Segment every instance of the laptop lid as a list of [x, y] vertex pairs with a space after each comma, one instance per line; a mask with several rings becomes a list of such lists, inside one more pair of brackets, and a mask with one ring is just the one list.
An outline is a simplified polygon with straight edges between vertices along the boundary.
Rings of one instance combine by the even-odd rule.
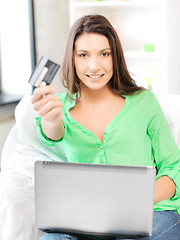
[[151, 235], [152, 231], [154, 196], [154, 187], [156, 172], [155, 168], [151, 167], [122, 166], [118, 165], [103, 165], [87, 164], [59, 162], [37, 161], [35, 164], [35, 201], [36, 227], [41, 230], [47, 232], [78, 233], [95, 235], [114, 236], [146, 236]]

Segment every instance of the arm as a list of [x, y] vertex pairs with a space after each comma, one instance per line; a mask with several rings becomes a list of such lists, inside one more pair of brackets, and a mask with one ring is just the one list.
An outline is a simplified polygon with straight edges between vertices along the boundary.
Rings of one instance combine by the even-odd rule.
[[155, 191], [154, 202], [155, 204], [159, 202], [173, 198], [172, 204], [176, 205], [175, 200], [179, 199], [180, 193], [180, 151], [177, 146], [171, 133], [166, 119], [158, 102], [155, 97], [151, 109], [151, 119], [149, 123], [148, 129], [148, 133], [151, 140], [152, 147], [152, 151], [154, 156], [154, 160], [157, 171], [156, 181], [155, 186]]
[[159, 202], [170, 198], [174, 196], [176, 191], [176, 186], [173, 180], [167, 176], [164, 176], [160, 177], [160, 178], [156, 180], [155, 186], [155, 190], [154, 203], [155, 204]]
[[33, 96], [31, 101], [35, 110], [36, 110], [41, 117], [41, 123], [42, 129], [44, 133], [49, 139], [54, 140], [58, 140], [62, 138], [64, 134], [64, 128], [62, 120], [63, 118], [62, 111], [62, 107], [63, 105], [58, 97], [52, 93], [55, 91], [55, 88], [51, 86], [44, 86], [42, 87], [36, 88], [33, 94]]
[[41, 120], [42, 129], [45, 134], [49, 139], [54, 140], [58, 140], [62, 138], [64, 134], [64, 126], [62, 120], [58, 122], [50, 121], [46, 121], [43, 117]]

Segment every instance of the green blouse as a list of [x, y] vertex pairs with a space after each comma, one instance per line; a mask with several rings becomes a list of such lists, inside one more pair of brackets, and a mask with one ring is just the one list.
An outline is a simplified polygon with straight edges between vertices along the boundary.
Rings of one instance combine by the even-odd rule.
[[180, 215], [180, 151], [175, 142], [170, 130], [165, 116], [156, 98], [152, 92], [145, 90], [137, 94], [125, 96], [125, 103], [124, 107], [109, 124], [104, 132], [103, 143], [91, 132], [74, 120], [70, 115], [70, 111], [75, 105], [76, 101], [69, 98], [68, 93], [59, 94], [58, 96], [63, 104], [63, 120], [65, 131], [63, 138], [58, 141], [53, 141], [47, 138], [43, 132], [41, 126], [41, 119], [39, 116], [36, 118], [37, 132], [40, 139], [45, 145], [52, 146], [56, 144], [60, 144], [64, 151], [68, 162], [102, 164], [124, 165], [147, 166], [154, 166], [157, 170], [157, 175], [156, 179], [164, 175], [166, 175], [173, 179], [176, 185], [176, 194], [170, 199], [159, 202], [154, 206], [154, 210], [176, 210]]

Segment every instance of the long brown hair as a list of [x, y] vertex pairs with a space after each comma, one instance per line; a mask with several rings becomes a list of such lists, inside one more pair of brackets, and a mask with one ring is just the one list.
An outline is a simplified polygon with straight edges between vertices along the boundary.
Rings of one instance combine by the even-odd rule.
[[137, 86], [137, 85], [130, 75], [127, 68], [125, 60], [121, 43], [119, 38], [115, 30], [111, 24], [104, 16], [100, 15], [86, 15], [77, 20], [73, 25], [70, 31], [65, 53], [64, 59], [61, 70], [62, 72], [62, 78], [64, 87], [66, 87], [71, 94], [78, 93], [80, 94], [80, 81], [76, 73], [74, 62], [73, 57], [74, 59], [74, 45], [77, 38], [84, 33], [95, 33], [103, 35], [108, 39], [110, 46], [112, 54], [113, 62], [113, 75], [109, 82], [109, 86], [112, 91], [120, 95], [130, 95], [135, 93], [144, 89], [144, 88]]

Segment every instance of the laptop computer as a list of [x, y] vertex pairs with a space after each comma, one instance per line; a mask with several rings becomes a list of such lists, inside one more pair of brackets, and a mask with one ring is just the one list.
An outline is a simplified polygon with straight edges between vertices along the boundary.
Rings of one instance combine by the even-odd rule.
[[124, 166], [116, 165], [102, 165], [43, 161], [37, 161], [35, 164], [35, 211], [36, 227], [41, 230], [47, 232], [54, 232], [96, 235], [109, 236], [123, 236], [137, 238], [151, 235], [152, 231], [154, 196], [154, 189], [156, 172], [155, 168], [151, 167]]

